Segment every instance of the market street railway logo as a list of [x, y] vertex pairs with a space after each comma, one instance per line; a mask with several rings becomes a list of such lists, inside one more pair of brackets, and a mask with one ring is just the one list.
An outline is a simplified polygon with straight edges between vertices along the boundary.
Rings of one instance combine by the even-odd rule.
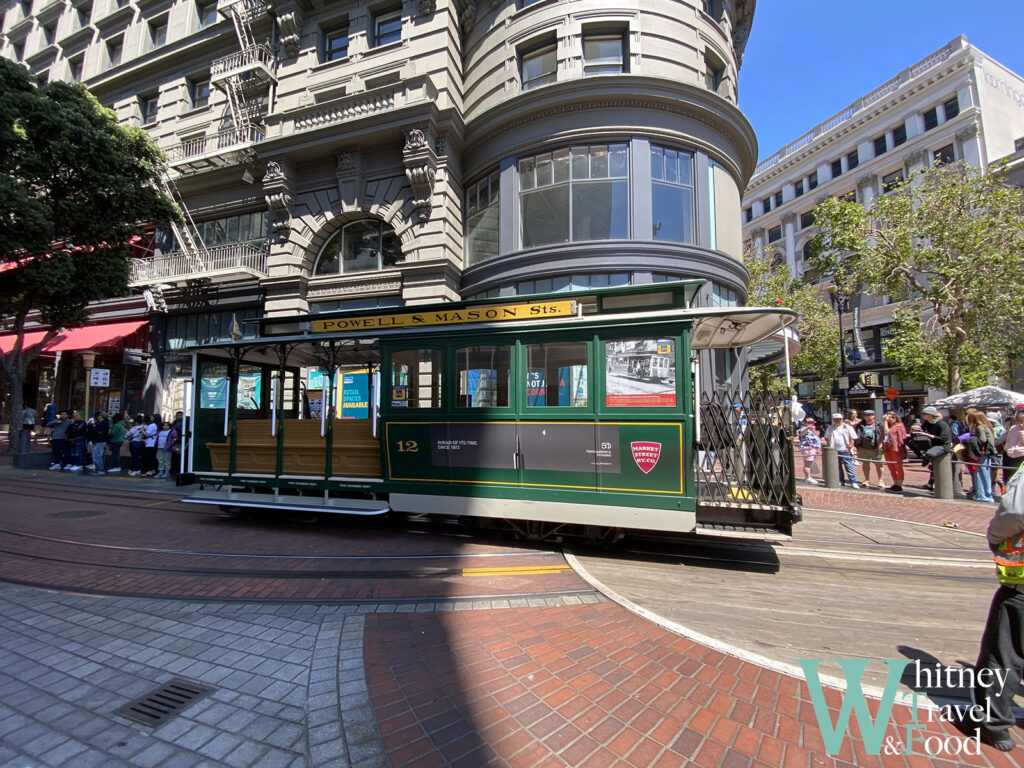
[[652, 442], [637, 441], [631, 443], [631, 449], [634, 460], [638, 467], [646, 474], [650, 473], [658, 462], [663, 444]]
[[[832, 756], [838, 755], [849, 727], [851, 713], [857, 722], [865, 750], [869, 755], [920, 755], [952, 757], [960, 755], [980, 755], [980, 725], [992, 719], [992, 713], [984, 705], [970, 703], [972, 688], [993, 688], [996, 695], [1009, 681], [1009, 670], [945, 668], [938, 664], [930, 665], [906, 659], [884, 659], [888, 672], [874, 722], [860, 681], [871, 659], [836, 659], [847, 684], [834, 724], [827, 703], [817, 667], [824, 659], [796, 659], [804, 671], [813, 708], [819, 724], [826, 753]], [[959, 688], [964, 703], [935, 706], [921, 690]], [[973, 735], [937, 735], [924, 732], [931, 723], [962, 723]], [[893, 724], [892, 715], [897, 698], [909, 702], [911, 710], [909, 721]], [[914, 690], [899, 694], [899, 685], [905, 670], [913, 663]], [[895, 733], [886, 734], [891, 724]]]

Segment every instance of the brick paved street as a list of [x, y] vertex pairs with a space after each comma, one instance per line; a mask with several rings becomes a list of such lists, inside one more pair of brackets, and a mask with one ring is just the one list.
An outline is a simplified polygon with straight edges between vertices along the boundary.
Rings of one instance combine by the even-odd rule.
[[[401, 530], [233, 521], [182, 511], [167, 486], [135, 485], [127, 495], [121, 478], [55, 480], [42, 492], [30, 476], [0, 470], [2, 570], [30, 573], [63, 591], [0, 585], [0, 766], [524, 766], [826, 766], [955, 765], [954, 760], [868, 755], [855, 725], [838, 756], [828, 757], [805, 682], [671, 632], [607, 600], [571, 573], [550, 566], [564, 560], [554, 551]], [[976, 504], [804, 489], [806, 507], [830, 505], [850, 512], [960, 524], [964, 531], [982, 527], [990, 511]], [[214, 689], [163, 725], [145, 728], [115, 713], [120, 707], [172, 678], [186, 678]], [[962, 763], [989, 767], [1020, 765], [1015, 756], [985, 750]], [[116, 592], [174, 595], [178, 597], [97, 597], [75, 591]], [[507, 571], [476, 577], [469, 569], [493, 560]], [[834, 718], [842, 700], [832, 689], [825, 695]], [[107, 495], [102, 515], [96, 512], [94, 488]], [[686, 589], [685, 572], [680, 570], [668, 590]], [[949, 725], [931, 723], [927, 732], [951, 736]], [[898, 706], [894, 720], [906, 723], [910, 711]], [[452, 559], [427, 568], [425, 557]], [[412, 558], [398, 566], [388, 555]]]

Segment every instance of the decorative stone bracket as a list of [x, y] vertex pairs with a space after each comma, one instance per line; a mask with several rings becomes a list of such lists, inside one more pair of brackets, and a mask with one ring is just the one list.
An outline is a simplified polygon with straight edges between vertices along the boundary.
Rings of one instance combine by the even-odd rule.
[[302, 24], [302, 18], [298, 11], [294, 9], [277, 14], [277, 21], [281, 42], [285, 49], [287, 56], [293, 58], [298, 56], [300, 51], [300, 39]]
[[273, 218], [272, 225], [275, 235], [279, 242], [287, 242], [291, 231], [293, 191], [292, 183], [289, 174], [290, 169], [285, 160], [275, 160], [267, 163], [266, 172], [263, 179], [263, 188], [265, 200]]
[[413, 201], [418, 213], [418, 218], [421, 223], [429, 220], [432, 206], [431, 201], [437, 165], [437, 156], [432, 144], [432, 135], [419, 126], [405, 130], [406, 141], [403, 153], [403, 161], [407, 178], [413, 193]]

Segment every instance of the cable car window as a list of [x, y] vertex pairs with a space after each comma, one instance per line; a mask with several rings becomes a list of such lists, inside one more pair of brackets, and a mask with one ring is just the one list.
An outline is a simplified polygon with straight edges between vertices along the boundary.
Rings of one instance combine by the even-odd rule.
[[457, 399], [457, 407], [509, 407], [509, 387], [511, 371], [511, 356], [509, 347], [494, 346], [461, 347], [456, 351], [458, 388]]
[[643, 339], [606, 341], [606, 407], [676, 407], [676, 387], [675, 345], [674, 340]]
[[557, 406], [566, 407], [588, 407], [588, 390], [587, 344], [582, 342], [530, 344], [526, 347], [527, 355], [526, 406], [531, 407]]
[[393, 352], [391, 356], [391, 370], [390, 399], [392, 408], [441, 408], [442, 388], [441, 384], [442, 370], [442, 357], [440, 349], [413, 349]]

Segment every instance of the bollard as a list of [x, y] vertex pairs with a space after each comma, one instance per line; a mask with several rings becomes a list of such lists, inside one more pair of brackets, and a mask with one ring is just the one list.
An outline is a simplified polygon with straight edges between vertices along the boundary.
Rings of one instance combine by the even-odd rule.
[[957, 460], [954, 453], [951, 463], [952, 488], [953, 498], [957, 498], [965, 496], [962, 480], [962, 476], [963, 464]]
[[948, 453], [934, 459], [932, 463], [934, 488], [934, 492], [935, 498], [942, 499], [954, 499], [953, 486], [953, 467], [952, 454]]
[[835, 447], [823, 446], [822, 451], [822, 463], [823, 483], [825, 488], [840, 488], [839, 478], [838, 451]]

